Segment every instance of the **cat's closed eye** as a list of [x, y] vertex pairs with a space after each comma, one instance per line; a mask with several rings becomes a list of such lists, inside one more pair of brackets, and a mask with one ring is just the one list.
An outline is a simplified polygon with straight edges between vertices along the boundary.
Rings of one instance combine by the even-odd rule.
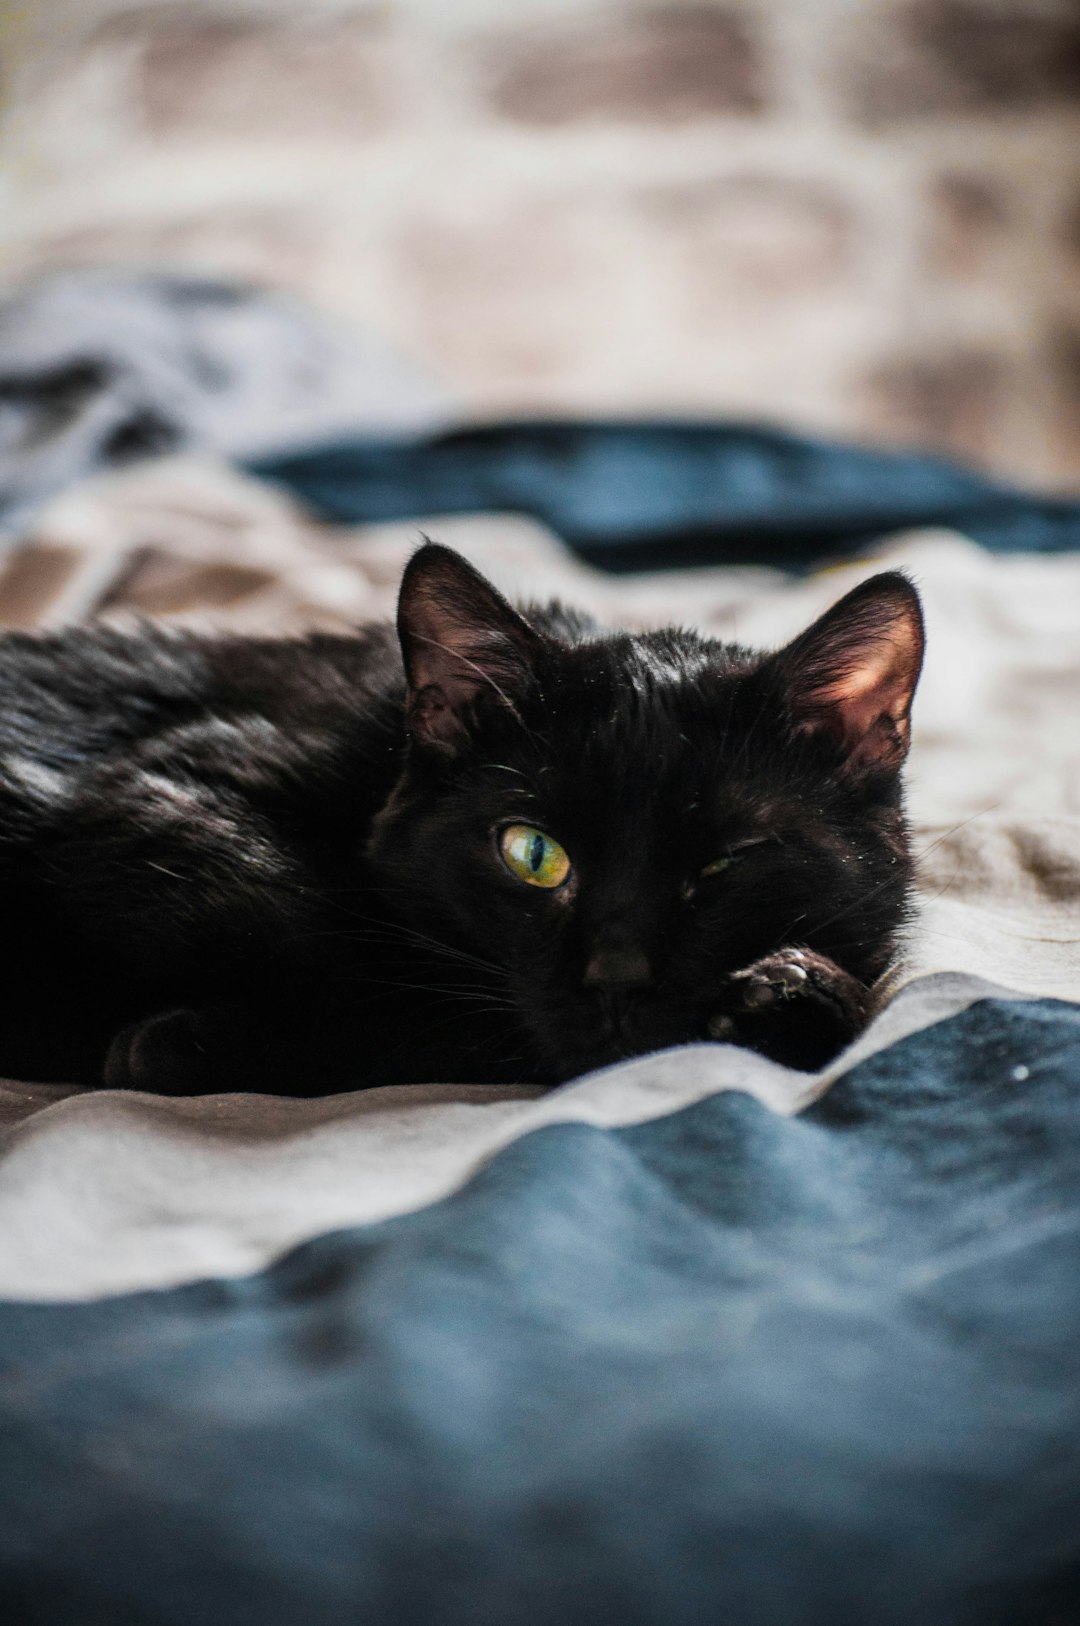
[[696, 894], [700, 882], [709, 880], [723, 875], [753, 850], [764, 845], [774, 838], [768, 836], [759, 836], [744, 839], [731, 845], [725, 853], [704, 865], [694, 878], [683, 884], [682, 897], [687, 901], [691, 900]]
[[732, 866], [737, 860], [739, 855], [735, 853], [729, 853], [707, 864], [700, 870], [698, 879], [705, 879], [721, 874]]

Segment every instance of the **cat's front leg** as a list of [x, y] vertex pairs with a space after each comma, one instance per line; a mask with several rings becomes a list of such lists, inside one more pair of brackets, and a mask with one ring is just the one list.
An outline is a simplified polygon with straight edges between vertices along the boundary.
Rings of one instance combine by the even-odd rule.
[[720, 1006], [707, 1025], [711, 1038], [746, 1046], [788, 1066], [809, 1072], [823, 1066], [863, 1028], [870, 1013], [870, 994], [865, 985], [828, 958], [807, 948], [789, 947], [777, 951], [736, 972], [727, 979]]
[[199, 1009], [180, 1008], [159, 1013], [119, 1031], [110, 1042], [102, 1070], [105, 1087], [176, 1096], [246, 1091], [274, 1092], [284, 1087], [283, 1068], [287, 1056], [277, 1034], [269, 1034], [267, 1024], [256, 1012], [239, 1007], [216, 1006]]

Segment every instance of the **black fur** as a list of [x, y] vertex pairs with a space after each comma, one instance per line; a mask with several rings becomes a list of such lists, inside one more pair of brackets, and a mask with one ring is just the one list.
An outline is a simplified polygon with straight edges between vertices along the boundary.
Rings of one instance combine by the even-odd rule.
[[[859, 588], [786, 650], [772, 657], [677, 630], [607, 634], [555, 606], [516, 612], [455, 553], [430, 544], [413, 557], [402, 586], [398, 639], [388, 625], [292, 641], [210, 638], [149, 627], [132, 634], [97, 628], [0, 639], [0, 882], [5, 944], [0, 1069], [9, 1076], [101, 1082], [173, 1091], [252, 1087], [306, 1093], [416, 1079], [559, 1081], [623, 1056], [712, 1035], [750, 1045], [796, 1066], [816, 1067], [863, 1023], [873, 984], [892, 962], [908, 912], [911, 872], [899, 781], [923, 639], [915, 589], [892, 573]], [[499, 858], [498, 831], [514, 821], [544, 829], [568, 851], [573, 867], [565, 885], [549, 891], [519, 881]]]

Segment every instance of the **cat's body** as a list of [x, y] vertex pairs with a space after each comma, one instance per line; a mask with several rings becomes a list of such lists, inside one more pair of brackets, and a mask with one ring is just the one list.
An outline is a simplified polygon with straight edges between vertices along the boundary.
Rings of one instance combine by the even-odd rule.
[[870, 986], [892, 960], [906, 914], [911, 876], [899, 793], [907, 714], [922, 652], [917, 599], [902, 577], [878, 577], [775, 658], [682, 633], [606, 634], [555, 608], [516, 613], [455, 554], [427, 546], [407, 570], [398, 627], [296, 641], [207, 638], [150, 628], [128, 635], [102, 628], [0, 639], [0, 900], [4, 925], [0, 1073], [177, 1090], [257, 1088], [310, 1092], [419, 1079], [558, 1081], [619, 1057], [712, 1035], [750, 1044], [801, 1066], [817, 1065], [862, 1023]]

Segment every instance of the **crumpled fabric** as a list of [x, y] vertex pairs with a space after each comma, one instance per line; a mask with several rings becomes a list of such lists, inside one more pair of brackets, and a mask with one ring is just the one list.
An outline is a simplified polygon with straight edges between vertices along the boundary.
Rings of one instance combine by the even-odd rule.
[[68, 272], [34, 282], [0, 302], [0, 535], [17, 533], [39, 501], [88, 475], [166, 452], [203, 449], [231, 457], [266, 455], [342, 435], [426, 429], [447, 419], [449, 397], [430, 379], [374, 338], [350, 332], [277, 294], [209, 278], [177, 274]]
[[1012, 1626], [1067, 1626], [1080, 1612], [1080, 1016], [1074, 1005], [991, 997], [848, 1068], [822, 1100], [790, 1118], [735, 1090], [631, 1127], [556, 1122], [510, 1143], [453, 1196], [417, 1212], [316, 1239], [262, 1273], [78, 1304], [0, 1303], [0, 1613], [21, 1626], [412, 1626]]

